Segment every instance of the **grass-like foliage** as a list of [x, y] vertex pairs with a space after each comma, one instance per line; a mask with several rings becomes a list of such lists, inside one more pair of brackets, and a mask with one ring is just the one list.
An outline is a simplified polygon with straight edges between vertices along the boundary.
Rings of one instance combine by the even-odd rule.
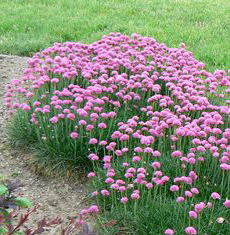
[[98, 41], [89, 45], [71, 42], [57, 43], [34, 56], [29, 62], [22, 81], [16, 80], [7, 85], [6, 104], [14, 114], [10, 130], [12, 142], [27, 145], [36, 144], [37, 162], [45, 167], [49, 165], [58, 171], [92, 170], [88, 175], [92, 180], [93, 196], [100, 207], [105, 221], [112, 217], [117, 220], [117, 224], [111, 229], [110, 234], [160, 234], [225, 234], [229, 230], [230, 202], [228, 198], [230, 194], [230, 149], [229, 106], [230, 78], [224, 70], [216, 70], [213, 74], [204, 69], [205, 65], [194, 58], [192, 53], [186, 50], [185, 44], [181, 44], [179, 48], [169, 48], [153, 39], [134, 34], [130, 37], [117, 33], [111, 33]]

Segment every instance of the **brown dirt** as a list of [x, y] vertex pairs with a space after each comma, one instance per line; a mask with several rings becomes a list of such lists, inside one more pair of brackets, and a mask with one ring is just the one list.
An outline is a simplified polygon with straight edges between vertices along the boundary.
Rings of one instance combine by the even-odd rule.
[[[26, 67], [28, 58], [26, 57], [10, 56], [0, 55], [0, 175], [12, 180], [19, 179], [25, 186], [18, 191], [24, 196], [41, 205], [38, 213], [33, 215], [28, 225], [34, 225], [35, 221], [45, 216], [49, 218], [53, 218], [59, 216], [64, 219], [64, 224], [68, 222], [68, 216], [76, 216], [78, 212], [82, 209], [84, 205], [85, 189], [84, 185], [78, 181], [74, 182], [70, 182], [66, 179], [62, 179], [42, 177], [35, 174], [25, 160], [25, 154], [18, 150], [12, 149], [6, 144], [7, 140], [6, 136], [3, 130], [10, 118], [4, 105], [4, 88], [6, 84], [10, 82], [10, 80], [22, 77], [23, 71]], [[49, 230], [44, 234], [53, 234], [57, 235], [60, 234], [60, 225], [58, 228]]]

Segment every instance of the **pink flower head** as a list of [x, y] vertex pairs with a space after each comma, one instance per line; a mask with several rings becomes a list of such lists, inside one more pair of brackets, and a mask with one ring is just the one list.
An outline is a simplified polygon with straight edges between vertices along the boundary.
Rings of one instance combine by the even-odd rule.
[[223, 204], [226, 208], [230, 208], [230, 200], [226, 199], [226, 200]]
[[106, 178], [105, 182], [108, 183], [114, 183], [114, 179], [110, 177], [109, 177], [107, 178]]
[[198, 213], [202, 212], [202, 211], [205, 207], [205, 203], [203, 202], [199, 202], [201, 203], [196, 204], [194, 208], [195, 208], [195, 212], [200, 212]]
[[179, 186], [175, 185], [171, 185], [173, 186], [170, 186], [170, 191], [174, 192], [179, 191], [180, 187], [179, 189]]
[[197, 219], [198, 217], [198, 216], [197, 212], [193, 211], [189, 211], [189, 216], [192, 218]]
[[89, 210], [86, 208], [85, 208], [80, 211], [80, 215], [85, 215], [89, 213]]
[[196, 188], [192, 188], [190, 191], [194, 194], [199, 194], [199, 190]]
[[179, 197], [175, 200], [179, 203], [180, 203], [184, 202], [185, 198], [183, 197]]
[[161, 155], [162, 154], [158, 151], [153, 151], [152, 155], [155, 157], [160, 157]]
[[71, 132], [70, 135], [70, 137], [74, 139], [78, 138], [78, 133], [76, 132]]
[[99, 145], [103, 146], [107, 145], [107, 141], [103, 140], [99, 142]]
[[118, 190], [119, 189], [119, 185], [115, 183], [113, 184], [111, 184], [110, 188], [113, 189]]
[[111, 193], [107, 190], [101, 190], [101, 194], [104, 196], [109, 196], [110, 194]]
[[164, 234], [169, 235], [174, 235], [174, 231], [172, 229], [168, 229], [166, 230], [165, 230]]
[[226, 163], [222, 163], [220, 166], [221, 169], [224, 170], [230, 170], [230, 165]]
[[95, 191], [93, 192], [92, 193], [92, 197], [95, 197], [99, 194], [97, 193], [99, 192]]
[[121, 164], [125, 167], [128, 167], [129, 165], [129, 163], [128, 162], [124, 162]]
[[58, 117], [54, 116], [55, 117], [50, 118], [50, 122], [54, 123], [53, 124], [58, 122]]
[[123, 142], [129, 140], [130, 137], [128, 136], [130, 135], [124, 134], [120, 137], [120, 141]]
[[122, 203], [124, 204], [128, 202], [128, 198], [126, 197], [122, 197], [121, 200]]
[[95, 127], [91, 124], [90, 124], [86, 126], [86, 130], [89, 131], [90, 131]]
[[172, 152], [171, 156], [174, 157], [180, 157], [178, 158], [182, 157], [183, 153], [182, 155], [182, 152], [177, 150], [177, 151]]
[[222, 198], [221, 197], [218, 193], [214, 192], [211, 194], [211, 198], [215, 200], [218, 199], [218, 200]]
[[105, 129], [107, 127], [105, 123], [99, 123], [98, 126], [100, 129]]
[[99, 157], [95, 154], [91, 154], [89, 155], [90, 159], [90, 160], [95, 161], [99, 160]]
[[135, 156], [132, 158], [132, 162], [135, 162], [133, 163], [141, 161], [141, 158], [139, 156]]
[[91, 138], [89, 142], [89, 144], [97, 144], [98, 142], [99, 141], [95, 138]]
[[80, 123], [78, 124], [83, 126], [87, 124], [88, 123], [84, 120], [81, 120], [77, 123]]
[[90, 178], [92, 178], [96, 176], [95, 172], [91, 172], [89, 173], [88, 173], [87, 177]]
[[128, 189], [124, 186], [119, 186], [118, 190], [122, 192], [126, 191]]
[[142, 136], [141, 139], [141, 144], [146, 145], [147, 145], [147, 146], [151, 144], [152, 142], [151, 138], [150, 138], [146, 136]]
[[152, 165], [153, 168], [156, 169], [161, 167], [161, 163], [159, 162], [153, 162]]
[[147, 182], [146, 187], [149, 189], [153, 188], [153, 184], [152, 183], [148, 183]]
[[97, 205], [92, 205], [88, 210], [89, 212], [94, 214], [99, 212], [99, 209]]
[[191, 235], [196, 235], [197, 234], [197, 230], [193, 227], [187, 227], [185, 230], [186, 234]]
[[25, 111], [29, 111], [31, 109], [29, 105], [25, 104], [22, 106], [22, 109]]
[[134, 151], [139, 153], [144, 151], [143, 150], [143, 149], [139, 147], [136, 147], [134, 150]]
[[192, 192], [189, 191], [185, 191], [185, 196], [188, 197], [193, 197], [193, 196]]
[[131, 196], [132, 199], [135, 200], [136, 200], [140, 198], [139, 193], [132, 193]]
[[121, 150], [116, 150], [115, 153], [116, 156], [122, 156], [122, 154], [123, 154]]
[[123, 148], [120, 150], [124, 153], [128, 152], [129, 150], [129, 148], [125, 148], [127, 147]]

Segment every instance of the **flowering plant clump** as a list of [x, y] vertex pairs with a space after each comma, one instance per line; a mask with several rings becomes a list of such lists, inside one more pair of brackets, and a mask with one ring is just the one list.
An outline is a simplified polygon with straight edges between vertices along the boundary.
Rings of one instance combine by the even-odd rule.
[[[6, 104], [12, 113], [17, 110], [13, 127], [13, 135], [19, 137], [23, 135], [24, 140], [33, 140], [44, 153], [44, 157], [40, 156], [41, 161], [51, 164], [56, 168], [64, 166], [75, 168], [86, 168], [92, 170], [88, 175], [92, 182], [93, 197], [107, 220], [112, 216], [117, 217], [119, 226], [142, 234], [224, 234], [230, 227], [227, 219], [230, 215], [229, 207], [230, 187], [230, 128], [229, 124], [230, 108], [230, 78], [225, 71], [220, 70], [210, 73], [204, 69], [205, 65], [194, 58], [191, 52], [187, 51], [185, 45], [181, 43], [180, 48], [169, 48], [164, 44], [160, 44], [153, 39], [134, 34], [130, 37], [117, 33], [113, 33], [90, 45], [70, 42], [58, 43], [36, 55], [30, 60], [22, 81], [18, 79], [7, 85]], [[224, 218], [225, 223], [219, 224], [217, 218]]]

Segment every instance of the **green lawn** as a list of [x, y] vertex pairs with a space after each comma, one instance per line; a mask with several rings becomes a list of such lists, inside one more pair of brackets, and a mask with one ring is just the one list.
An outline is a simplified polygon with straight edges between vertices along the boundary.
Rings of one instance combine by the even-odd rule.
[[129, 35], [134, 32], [139, 33], [145, 36], [154, 37], [157, 41], [165, 43], [171, 47], [178, 47], [180, 42], [186, 42], [188, 50], [194, 53], [196, 58], [206, 63], [209, 70], [216, 68], [221, 69], [230, 69], [230, 45], [229, 41], [230, 33], [230, 0], [1, 0], [0, 9], [0, 53], [19, 55], [32, 55], [34, 52], [50, 46], [55, 42], [74, 41], [79, 41], [85, 43], [90, 43], [101, 38], [101, 36], [110, 32], [120, 32]]

